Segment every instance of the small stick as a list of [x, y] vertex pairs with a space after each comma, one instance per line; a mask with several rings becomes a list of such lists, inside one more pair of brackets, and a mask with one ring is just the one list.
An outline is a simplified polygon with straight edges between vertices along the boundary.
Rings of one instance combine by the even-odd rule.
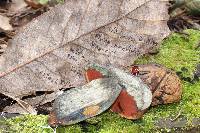
[[180, 109], [179, 113], [177, 115], [174, 119], [169, 119], [172, 121], [173, 121], [177, 120], [180, 116], [182, 112], [182, 109]]
[[29, 113], [32, 114], [37, 114], [37, 111], [30, 105], [22, 100], [18, 98], [16, 98], [13, 96], [12, 96], [9, 94], [1, 93], [4, 94], [6, 96], [10, 97], [11, 98], [17, 102], [21, 107]]

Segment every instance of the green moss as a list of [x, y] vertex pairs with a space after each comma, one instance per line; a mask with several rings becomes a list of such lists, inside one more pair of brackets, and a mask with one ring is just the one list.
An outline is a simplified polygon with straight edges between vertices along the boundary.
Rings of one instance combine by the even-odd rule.
[[181, 103], [182, 104], [183, 114], [184, 114], [189, 118], [200, 118], [200, 98], [199, 100], [200, 96], [200, 82], [195, 83], [197, 84], [192, 84], [185, 82], [184, 85], [183, 95]]
[[3, 129], [2, 128], [2, 132], [7, 132], [5, 131], [18, 133], [23, 132], [23, 133], [30, 132], [45, 132], [43, 133], [49, 132], [47, 131], [52, 129], [48, 128], [45, 128], [48, 126], [46, 122], [46, 120], [47, 116], [41, 115], [36, 116], [32, 115], [24, 115], [26, 116], [17, 117], [13, 119], [9, 119], [5, 121], [1, 121], [1, 124], [5, 123], [3, 124], [7, 127]]
[[[60, 133], [68, 132], [71, 133], [88, 132], [111, 133], [118, 133], [123, 132], [127, 133], [148, 132], [152, 132], [152, 130], [160, 132], [162, 130], [169, 132], [172, 129], [161, 129], [157, 130], [154, 124], [158, 119], [170, 117], [171, 118], [175, 118], [179, 113], [183, 116], [188, 118], [188, 122], [186, 128], [191, 128], [191, 122], [193, 118], [200, 118], [200, 82], [190, 83], [182, 80], [183, 86], [183, 93], [182, 100], [178, 103], [171, 104], [167, 105], [162, 105], [150, 108], [147, 112], [142, 119], [136, 120], [134, 121], [125, 119], [114, 113], [108, 111], [96, 117], [87, 120], [83, 123], [76, 124], [71, 126], [57, 128], [57, 132]], [[196, 48], [200, 40], [200, 31], [188, 30], [186, 31], [189, 35], [188, 37], [178, 34], [173, 34], [167, 39], [163, 43], [157, 55], [144, 57], [136, 61], [135, 64], [158, 63], [163, 65], [175, 71], [180, 71], [183, 77], [193, 77], [193, 72], [196, 66], [199, 62], [200, 56], [200, 50]], [[43, 132], [52, 133], [53, 129], [47, 128], [47, 116], [40, 115], [38, 116], [26, 115], [28, 116], [18, 117], [13, 119], [9, 119], [3, 122], [4, 125], [2, 129], [8, 130], [12, 132], [19, 132], [23, 133], [32, 132]]]
[[[5, 133], [3, 132], [16, 133], [53, 133], [54, 129], [48, 126], [47, 121], [48, 116], [42, 115], [24, 115], [22, 116], [16, 117], [12, 119], [4, 120], [0, 120], [0, 132]], [[57, 128], [57, 132], [59, 132], [63, 133], [63, 131], [66, 132], [73, 133], [77, 133], [81, 132], [81, 130], [80, 126], [76, 125], [72, 125], [67, 128]]]
[[[198, 46], [200, 42], [200, 31], [190, 30], [186, 30], [185, 32], [189, 35], [187, 36], [186, 36], [175, 33], [165, 40], [163, 42], [162, 46], [161, 46], [158, 54], [154, 56], [146, 56], [139, 59], [135, 62], [136, 64], [157, 63], [161, 64], [177, 72], [181, 73], [180, 77], [188, 77], [192, 79], [193, 77], [193, 71], [194, 73], [196, 67], [200, 62], [200, 51], [198, 48]], [[168, 105], [161, 105], [155, 108], [150, 109], [148, 114], [147, 112], [148, 117], [156, 119], [158, 118], [167, 117], [176, 117], [176, 116], [181, 110], [181, 115], [182, 115], [188, 118], [188, 126], [190, 125], [193, 118], [200, 118], [200, 98], [199, 100], [200, 94], [200, 81], [199, 81], [195, 83], [191, 83], [184, 81], [182, 81], [183, 85], [183, 94], [180, 103], [176, 103]]]
[[200, 50], [197, 50], [197, 48], [200, 42], [200, 31], [188, 30], [184, 31], [188, 34], [188, 36], [184, 35], [181, 35], [177, 33], [172, 34], [170, 37], [163, 41], [163, 45], [161, 45], [160, 49], [158, 54], [154, 56], [147, 56], [140, 59], [135, 62], [136, 64], [157, 63], [161, 64], [176, 71], [182, 71], [183, 68], [187, 68], [187, 70], [183, 73], [184, 75], [182, 76], [187, 76], [191, 77], [193, 72], [194, 71], [196, 66], [200, 61]]

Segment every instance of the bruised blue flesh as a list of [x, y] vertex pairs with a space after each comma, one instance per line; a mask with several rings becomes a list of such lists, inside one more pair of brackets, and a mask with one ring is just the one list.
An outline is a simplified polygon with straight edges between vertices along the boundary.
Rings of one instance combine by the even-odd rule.
[[109, 108], [112, 104], [111, 105], [109, 104], [114, 102], [111, 100], [107, 100], [109, 101], [102, 102], [97, 105], [99, 106], [101, 110], [98, 111], [95, 115], [87, 116], [83, 114], [84, 110], [84, 108], [81, 109], [75, 112], [74, 112], [67, 116], [63, 118], [57, 118], [57, 120], [61, 120], [60, 123], [60, 125], [71, 125], [85, 120], [91, 117], [93, 117], [103, 112]]

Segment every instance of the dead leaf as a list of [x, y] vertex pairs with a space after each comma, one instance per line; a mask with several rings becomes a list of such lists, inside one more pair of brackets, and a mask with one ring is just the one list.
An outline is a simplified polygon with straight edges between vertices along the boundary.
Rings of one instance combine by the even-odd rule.
[[9, 31], [13, 30], [13, 29], [9, 22], [10, 20], [8, 17], [0, 15], [0, 29], [2, 29], [6, 31], [11, 30]]
[[15, 13], [19, 12], [19, 11], [24, 9], [27, 5], [24, 0], [12, 0], [12, 2], [10, 4], [9, 12]]
[[[43, 106], [41, 107], [40, 106], [53, 101], [57, 96], [63, 93], [63, 91], [56, 91], [54, 92], [49, 94], [45, 94], [40, 96], [36, 96], [31, 98], [27, 98], [24, 100], [23, 101], [29, 104], [29, 106], [33, 107], [31, 108], [36, 108], [37, 110], [41, 108], [43, 109], [47, 112], [50, 112], [52, 109], [52, 107], [48, 107], [48, 110], [46, 107], [45, 110]], [[15, 104], [8, 106], [5, 107], [3, 111], [6, 112], [13, 113], [15, 112], [16, 114], [16, 112], [20, 114], [23, 114], [28, 112], [22, 108], [18, 103], [15, 103]]]
[[36, 9], [34, 9], [29, 7], [25, 9], [24, 10], [17, 13], [13, 15], [12, 16], [10, 22], [11, 23], [13, 27], [21, 27], [25, 25], [32, 20], [48, 10], [48, 8], [44, 7], [43, 7]]
[[0, 55], [4, 52], [7, 46], [7, 42], [2, 39], [0, 39]]
[[175, 0], [175, 3], [172, 8], [173, 8], [173, 11], [171, 12], [171, 16], [177, 16], [183, 14], [183, 12], [187, 12], [194, 15], [198, 15], [200, 12], [200, 1], [196, 0]]
[[38, 9], [36, 8], [41, 8], [43, 6], [37, 1], [39, 0], [24, 0], [27, 4], [33, 8]]
[[45, 13], [22, 28], [12, 41], [12, 42], [4, 53], [0, 58], [0, 92], [4, 92], [7, 91], [17, 97], [21, 98], [24, 96], [33, 94], [37, 91], [55, 91], [63, 87], [68, 88], [73, 86], [76, 87], [86, 83], [83, 72], [83, 69], [88, 63], [93, 62], [106, 65], [107, 64], [111, 64], [114, 66], [120, 67], [129, 65], [138, 57], [158, 47], [161, 40], [169, 34], [169, 30], [167, 25], [168, 15], [168, 9], [166, 0], [131, 0], [127, 1], [123, 0], [92, 0], [80, 1], [67, 0], [64, 5], [58, 5], [53, 9], [46, 13]]
[[[7, 112], [13, 113], [20, 112], [23, 114], [27, 114], [28, 113], [33, 114], [37, 114], [37, 111], [30, 105], [22, 100], [20, 100], [20, 99], [13, 96], [12, 95], [12, 94], [7, 93], [3, 93], [4, 95], [9, 97], [16, 101], [18, 104], [19, 106], [20, 104], [20, 108], [18, 108], [18, 106], [15, 108], [10, 108], [9, 110], [9, 107], [5, 108], [4, 111]], [[21, 110], [23, 111], [20, 111]]]
[[139, 70], [139, 74], [138, 74], [143, 81], [150, 87], [153, 95], [151, 106], [155, 106], [155, 105], [172, 103], [180, 101], [182, 93], [182, 87], [181, 82], [179, 78], [175, 73], [168, 69], [160, 65], [156, 64], [149, 64], [145, 65], [139, 65], [137, 66]]

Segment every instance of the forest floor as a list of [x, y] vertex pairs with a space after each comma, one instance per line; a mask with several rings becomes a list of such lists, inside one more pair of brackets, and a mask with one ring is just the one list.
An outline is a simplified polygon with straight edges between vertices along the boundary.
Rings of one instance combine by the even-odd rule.
[[[200, 131], [200, 89], [200, 82], [197, 77], [200, 75], [200, 59], [200, 31], [194, 30], [185, 30], [184, 32], [185, 34], [176, 33], [172, 33], [169, 37], [165, 39], [162, 43], [158, 53], [153, 55], [147, 55], [141, 58], [134, 62], [134, 64], [138, 64], [157, 63], [162, 65], [176, 72], [179, 76], [182, 81], [183, 89], [183, 93], [182, 98], [180, 102], [166, 105], [161, 105], [150, 108], [147, 112], [141, 119], [137, 120], [129, 120], [122, 118], [116, 114], [108, 111], [98, 116], [79, 123], [71, 126], [63, 127], [59, 127], [56, 129], [57, 133], [61, 133], [65, 132], [76, 133], [88, 132], [111, 133], [129, 132], [133, 133], [150, 132], [185, 132], [195, 133]], [[53, 133], [53, 129], [48, 127], [47, 120], [48, 116], [44, 115], [25, 115], [6, 120], [2, 119], [0, 121], [0, 132], [30, 133]]]
[[[155, 106], [156, 107], [150, 107], [143, 117], [138, 120], [130, 120], [123, 118], [116, 114], [109, 111], [107, 111], [93, 118], [84, 121], [74, 125], [63, 127], [59, 127], [55, 129], [57, 133], [63, 133], [67, 132], [72, 133], [118, 133], [137, 133], [146, 132], [144, 133], [153, 132], [172, 132], [195, 133], [200, 132], [200, 79], [200, 30], [195, 30], [189, 29], [183, 31], [184, 33], [173, 33], [163, 41], [157, 53], [152, 55], [146, 55], [132, 63], [135, 64], [140, 64], [157, 63], [162, 65], [176, 72], [180, 78], [182, 82], [183, 92], [180, 102], [171, 104]], [[47, 121], [48, 115], [21, 115], [21, 116], [10, 118], [12, 119], [0, 119], [0, 133], [53, 133], [55, 130], [49, 127]], [[45, 6], [36, 10], [29, 9], [22, 13], [23, 17], [16, 16], [12, 17], [11, 21], [15, 28], [20, 27], [27, 23], [37, 16], [48, 10]], [[182, 29], [182, 25], [186, 26], [186, 28], [190, 28], [191, 25], [186, 24], [182, 20], [178, 18], [177, 20], [171, 23], [173, 28], [174, 26], [176, 30]], [[3, 36], [0, 41], [7, 43], [8, 39], [12, 38], [12, 33], [6, 34], [6, 38], [4, 34], [0, 34], [0, 37]], [[4, 12], [5, 10], [0, 8], [0, 12]], [[3, 5], [1, 1], [0, 6]], [[1, 53], [1, 47], [0, 49], [0, 55]]]

